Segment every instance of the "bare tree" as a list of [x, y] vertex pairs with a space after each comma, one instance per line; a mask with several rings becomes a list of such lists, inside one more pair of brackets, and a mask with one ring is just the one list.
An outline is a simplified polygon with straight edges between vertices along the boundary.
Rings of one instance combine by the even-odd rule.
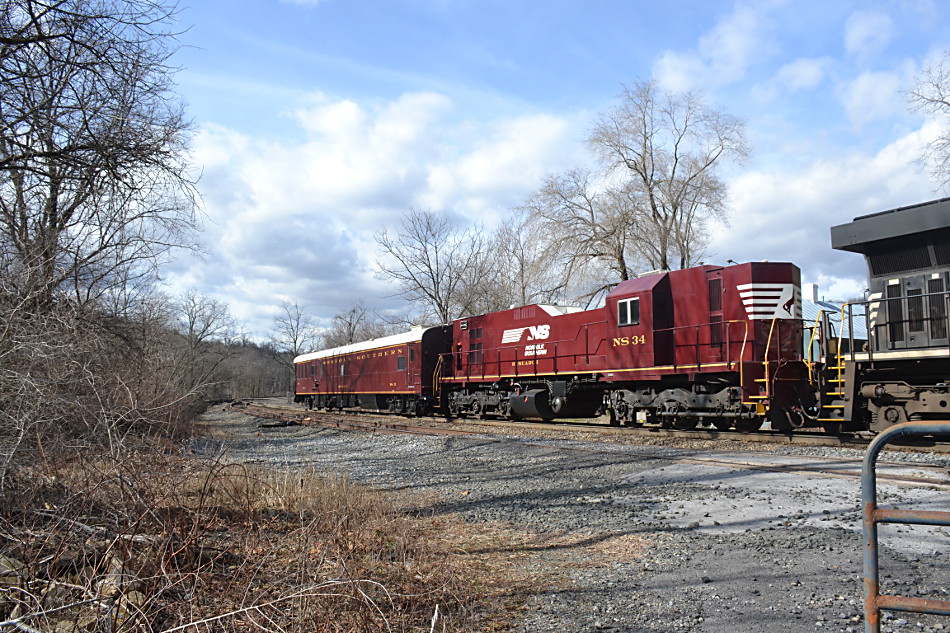
[[362, 340], [363, 330], [369, 316], [369, 311], [364, 301], [360, 299], [348, 308], [341, 311], [334, 316], [332, 327], [321, 334], [322, 347], [331, 348], [349, 344]]
[[316, 345], [319, 335], [314, 319], [307, 311], [306, 306], [302, 306], [295, 300], [281, 300], [279, 315], [274, 319], [271, 337], [272, 344], [279, 351], [290, 355], [291, 359], [299, 355], [313, 350]]
[[442, 323], [447, 323], [456, 317], [478, 311], [478, 281], [485, 265], [487, 245], [482, 231], [479, 227], [457, 228], [445, 212], [410, 209], [401, 222], [399, 231], [392, 233], [387, 228], [375, 236], [382, 253], [377, 261], [382, 277], [395, 283], [401, 296], [420, 307], [426, 318]]
[[917, 79], [914, 87], [908, 96], [913, 109], [928, 113], [943, 124], [941, 131], [938, 136], [929, 142], [922, 157], [922, 161], [929, 166], [931, 174], [939, 183], [939, 187], [946, 187], [950, 182], [950, 51], [946, 51], [943, 58], [940, 62], [925, 67]]
[[173, 93], [173, 71], [168, 62], [174, 50], [174, 10], [151, 0], [4, 0], [0, 5], [0, 242], [18, 292], [48, 304], [55, 293], [69, 293], [74, 301], [89, 302], [132, 277], [150, 275], [172, 248], [187, 245], [196, 226], [194, 189], [184, 154], [188, 125], [181, 102]]
[[291, 388], [294, 374], [293, 360], [297, 356], [311, 351], [318, 346], [319, 336], [319, 331], [312, 316], [308, 312], [306, 306], [302, 306], [295, 300], [281, 300], [279, 315], [274, 318], [271, 336], [271, 344], [284, 364], [285, 374], [283, 385], [274, 385], [275, 389]]
[[226, 304], [208, 295], [193, 289], [183, 293], [174, 306], [176, 329], [182, 337], [183, 347], [183, 358], [180, 364], [184, 369], [182, 378], [189, 390], [205, 389], [210, 382], [214, 382], [214, 375], [218, 367], [232, 352], [231, 348], [226, 344], [235, 330], [235, 323]]
[[380, 337], [395, 333], [399, 327], [386, 321], [379, 315], [370, 310], [363, 299], [359, 299], [348, 307], [334, 315], [332, 325], [321, 333], [321, 347], [326, 348], [332, 348]]
[[174, 248], [192, 245], [197, 224], [193, 182], [188, 171], [186, 149], [188, 125], [174, 88], [175, 9], [157, 0], [0, 0], [0, 366], [0, 457], [12, 473], [20, 460], [55, 463], [72, 452], [105, 446], [116, 456], [127, 433], [167, 431], [182, 418], [191, 394], [180, 378], [184, 369], [176, 364], [170, 305], [154, 289], [156, 268]]
[[551, 242], [538, 237], [546, 229], [530, 209], [518, 209], [498, 226], [492, 237], [488, 268], [497, 274], [487, 277], [492, 280], [497, 298], [493, 301], [500, 307], [520, 306], [535, 303], [555, 304], [564, 299], [568, 278], [561, 263], [558, 259], [557, 241]]
[[212, 340], [227, 340], [233, 332], [235, 327], [234, 320], [230, 314], [227, 304], [192, 288], [182, 294], [177, 304], [177, 329], [184, 337], [190, 350], [197, 350], [204, 344]]
[[544, 184], [521, 208], [521, 212], [539, 221], [542, 234], [549, 236], [546, 249], [551, 258], [562, 261], [565, 281], [573, 277], [593, 260], [604, 263], [620, 281], [629, 279], [631, 271], [630, 260], [633, 240], [635, 209], [630, 207], [616, 191], [596, 187], [591, 173], [586, 170], [575, 169], [546, 178]]
[[742, 160], [748, 153], [743, 124], [739, 119], [708, 107], [698, 95], [691, 93], [678, 94], [663, 90], [654, 82], [641, 82], [623, 91], [620, 104], [603, 113], [588, 137], [588, 142], [607, 174], [621, 179], [616, 188], [623, 203], [624, 213], [632, 214], [639, 254], [654, 268], [667, 269], [692, 265], [702, 254], [703, 236], [699, 231], [710, 219], [725, 219], [725, 185], [716, 173], [720, 165], [729, 160]]

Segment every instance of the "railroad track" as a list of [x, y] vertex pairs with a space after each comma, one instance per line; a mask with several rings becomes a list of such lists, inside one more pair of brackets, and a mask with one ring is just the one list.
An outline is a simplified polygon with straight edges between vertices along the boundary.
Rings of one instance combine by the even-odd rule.
[[324, 412], [312, 411], [303, 412], [252, 403], [244, 408], [246, 415], [276, 420], [280, 423], [266, 426], [280, 426], [288, 423], [299, 424], [305, 424], [340, 429], [365, 431], [377, 433], [429, 435], [476, 435], [480, 433], [471, 430], [455, 429], [432, 426], [413, 425], [400, 422], [392, 422], [385, 420], [346, 419], [337, 415]]
[[[456, 435], [483, 433], [472, 428], [509, 429], [516, 432], [524, 429], [561, 432], [572, 431], [624, 438], [664, 438], [690, 440], [702, 440], [726, 443], [730, 442], [773, 444], [819, 447], [866, 449], [873, 436], [864, 434], [829, 435], [819, 431], [804, 430], [792, 434], [766, 430], [750, 433], [709, 429], [696, 429], [687, 431], [654, 427], [617, 427], [595, 422], [566, 421], [558, 422], [544, 422], [477, 419], [460, 420], [449, 424], [439, 417], [411, 418], [415, 423], [387, 421], [393, 416], [380, 415], [379, 420], [366, 421], [378, 414], [362, 412], [335, 413], [315, 410], [304, 410], [288, 405], [252, 403], [247, 407], [259, 412], [261, 417], [287, 416], [285, 420], [342, 428], [373, 430], [380, 432]], [[891, 450], [911, 450], [919, 452], [950, 453], [950, 443], [925, 438], [916, 441], [892, 445]]]
[[[420, 424], [396, 422], [386, 417], [354, 414], [346, 416], [318, 411], [304, 411], [285, 406], [250, 404], [243, 409], [247, 415], [276, 420], [275, 426], [291, 423], [386, 434], [473, 436], [487, 434], [484, 430], [449, 428], [439, 419], [419, 417]], [[771, 452], [744, 451], [740, 454], [720, 455], [702, 455], [696, 454], [680, 456], [657, 455], [653, 458], [676, 463], [686, 463], [712, 467], [857, 480], [861, 480], [861, 459], [826, 456], [809, 458], [809, 462]], [[677, 431], [658, 429], [634, 429], [575, 423], [544, 423], [479, 420], [471, 423], [476, 426], [502, 429], [507, 428], [564, 431], [566, 427], [583, 432], [610, 433], [628, 437], [643, 436], [700, 439], [717, 439], [726, 441], [766, 442], [812, 446], [846, 447], [862, 449], [868, 444], [868, 438], [843, 438], [802, 433], [801, 441], [795, 442], [796, 436], [774, 433], [739, 434], [714, 431], [707, 434], [690, 431]], [[878, 461], [878, 479], [883, 482], [950, 491], [950, 476], [946, 467], [896, 461]], [[932, 451], [948, 452], [945, 442], [927, 447], [902, 447], [906, 450], [919, 451], [923, 448]], [[592, 446], [575, 447], [568, 449], [584, 452], [603, 452]], [[523, 443], [531, 444], [531, 439], [518, 439]]]

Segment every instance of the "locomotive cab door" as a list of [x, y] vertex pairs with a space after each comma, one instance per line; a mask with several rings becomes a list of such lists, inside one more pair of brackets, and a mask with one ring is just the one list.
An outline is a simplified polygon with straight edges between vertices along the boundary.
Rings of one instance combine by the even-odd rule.
[[707, 361], [722, 361], [724, 353], [723, 349], [725, 339], [723, 329], [723, 287], [722, 278], [723, 270], [721, 269], [707, 271], [706, 276], [707, 280], [709, 320], [707, 333], [701, 333], [701, 340], [708, 343], [706, 357]]
[[948, 338], [948, 290], [950, 286], [947, 272], [914, 275], [888, 281], [885, 287], [883, 300], [886, 325], [883, 332], [878, 330], [879, 335], [883, 333], [888, 339], [883, 349], [917, 349], [935, 347], [946, 347], [950, 342]]

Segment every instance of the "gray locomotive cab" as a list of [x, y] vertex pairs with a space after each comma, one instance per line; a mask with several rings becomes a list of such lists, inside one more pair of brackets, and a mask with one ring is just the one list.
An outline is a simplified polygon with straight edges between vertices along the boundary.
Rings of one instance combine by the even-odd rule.
[[879, 315], [883, 309], [884, 317], [876, 327], [879, 345], [877, 349], [915, 349], [948, 346], [948, 316], [947, 291], [949, 287], [947, 270], [907, 275], [885, 280], [878, 284], [879, 291], [872, 293], [881, 297]]
[[950, 197], [939, 200], [855, 218], [853, 222], [831, 228], [832, 246], [836, 249], [860, 253], [865, 256], [869, 272], [869, 292], [866, 307], [855, 311], [855, 316], [866, 311], [872, 352], [946, 348], [950, 343], [950, 211]]

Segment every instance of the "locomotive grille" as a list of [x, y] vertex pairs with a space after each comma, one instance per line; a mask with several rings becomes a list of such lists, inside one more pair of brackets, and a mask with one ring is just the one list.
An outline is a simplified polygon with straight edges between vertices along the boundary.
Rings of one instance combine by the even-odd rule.
[[873, 275], [877, 276], [918, 269], [923, 269], [931, 266], [929, 249], [927, 245], [923, 244], [911, 248], [870, 254], [869, 258]]

